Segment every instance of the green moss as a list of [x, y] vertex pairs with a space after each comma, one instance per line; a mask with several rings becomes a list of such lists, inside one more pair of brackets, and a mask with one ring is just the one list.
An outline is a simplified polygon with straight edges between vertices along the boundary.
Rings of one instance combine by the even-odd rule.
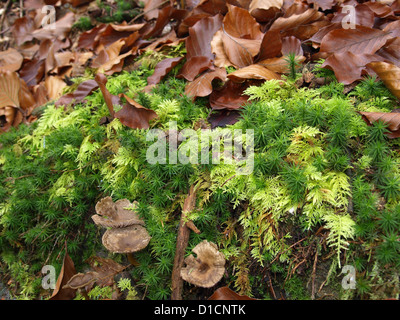
[[[218, 164], [149, 164], [146, 159], [146, 151], [153, 142], [146, 139], [148, 130], [131, 130], [116, 119], [105, 125], [100, 125], [100, 119], [109, 113], [100, 90], [94, 91], [87, 99], [87, 103], [58, 109], [51, 105], [47, 106], [39, 120], [30, 127], [23, 125], [0, 136], [2, 147], [0, 157], [0, 243], [3, 272], [15, 277], [23, 297], [35, 297], [40, 285], [33, 277], [45, 262], [59, 268], [66, 244], [78, 270], [83, 267], [85, 260], [101, 248], [101, 231], [91, 220], [95, 204], [101, 197], [109, 195], [115, 200], [125, 198], [139, 203], [138, 210], [152, 238], [149, 246], [135, 255], [140, 265], [132, 270], [136, 288], [150, 299], [169, 299], [171, 274], [176, 245], [176, 230], [184, 200], [190, 186], [198, 185], [197, 206], [189, 216], [203, 233], [191, 234], [186, 254], [203, 239], [216, 243], [227, 258], [228, 277], [223, 279], [243, 293], [266, 296], [266, 289], [255, 290], [262, 280], [255, 270], [266, 269], [286, 275], [294, 258], [291, 246], [302, 237], [308, 237], [323, 226], [328, 250], [333, 250], [336, 267], [354, 261], [363, 262], [362, 269], [368, 273], [377, 262], [390, 274], [398, 264], [399, 249], [396, 241], [398, 220], [399, 171], [396, 167], [398, 156], [384, 134], [385, 127], [379, 124], [368, 128], [357, 112], [366, 99], [372, 98], [360, 93], [352, 97], [343, 96], [341, 84], [335, 82], [317, 89], [297, 89], [291, 81], [283, 83], [273, 80], [256, 87], [249, 87], [245, 92], [251, 100], [241, 111], [240, 120], [226, 130], [254, 129], [255, 168], [250, 175], [236, 175], [236, 165], [222, 162]], [[199, 99], [194, 102], [184, 94], [186, 81], [169, 76], [149, 93], [142, 92], [158, 57], [149, 54], [138, 70], [109, 77], [106, 88], [114, 95], [124, 93], [157, 113], [159, 117], [150, 123], [151, 129], [167, 130], [174, 120], [178, 130], [193, 129], [199, 120], [206, 121], [209, 112], [206, 99]], [[291, 299], [308, 299], [299, 276], [294, 276], [284, 284]], [[386, 198], [383, 211], [378, 206], [378, 198]], [[94, 292], [94, 296], [107, 296], [108, 292]], [[363, 246], [351, 245], [350, 240], [359, 241]], [[184, 140], [179, 148], [187, 147], [190, 142]], [[367, 85], [363, 84], [361, 89], [371, 94]], [[350, 198], [354, 211], [348, 213]], [[222, 133], [218, 127], [212, 134]], [[182, 54], [181, 48], [173, 54]]]

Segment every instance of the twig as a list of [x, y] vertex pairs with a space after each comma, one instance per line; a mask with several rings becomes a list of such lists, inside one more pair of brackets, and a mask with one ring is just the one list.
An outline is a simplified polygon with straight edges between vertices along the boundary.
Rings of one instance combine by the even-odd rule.
[[311, 299], [314, 300], [315, 298], [315, 282], [316, 272], [316, 268], [318, 257], [318, 249], [317, 247], [314, 259], [313, 269], [312, 274], [312, 286]]
[[172, 274], [172, 289], [171, 300], [182, 300], [183, 282], [180, 273], [184, 263], [184, 259], [185, 251], [189, 241], [190, 231], [186, 217], [186, 213], [192, 211], [195, 205], [196, 197], [196, 192], [193, 184], [190, 189], [189, 193], [184, 203], [178, 230], [176, 249]]
[[12, 2], [11, 0], [8, 0], [4, 8], [4, 10], [1, 16], [0, 23], [0, 31], [4, 30], [3, 29], [3, 24], [8, 11], [11, 6]]

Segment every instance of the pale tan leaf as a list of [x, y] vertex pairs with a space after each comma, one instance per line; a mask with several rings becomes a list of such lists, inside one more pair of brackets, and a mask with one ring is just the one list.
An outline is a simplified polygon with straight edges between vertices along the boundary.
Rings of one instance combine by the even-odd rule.
[[373, 62], [366, 65], [371, 68], [378, 75], [385, 85], [391, 92], [394, 95], [398, 98], [400, 98], [400, 68], [390, 63], [382, 62]]

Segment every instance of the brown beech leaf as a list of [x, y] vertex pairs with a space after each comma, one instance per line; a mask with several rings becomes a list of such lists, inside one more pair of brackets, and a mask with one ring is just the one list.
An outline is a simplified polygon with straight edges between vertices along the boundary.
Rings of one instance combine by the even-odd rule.
[[276, 79], [280, 79], [280, 76], [276, 73], [259, 64], [254, 64], [249, 66], [248, 66], [235, 71], [227, 75], [228, 79], [229, 79], [235, 82], [243, 82], [248, 79], [267, 80]]
[[40, 60], [35, 58], [35, 59], [25, 62], [19, 72], [20, 77], [24, 79], [28, 86], [34, 86], [40, 83], [45, 73], [45, 60]]
[[338, 0], [307, 0], [307, 3], [311, 4], [312, 3], [313, 3], [319, 6], [323, 11], [331, 9], [333, 6], [337, 1]]
[[235, 38], [252, 39], [262, 39], [263, 35], [260, 29], [260, 26], [257, 22], [251, 15], [248, 10], [247, 10], [228, 4], [228, 12], [223, 20], [224, 29], [226, 33]]
[[213, 91], [212, 85], [212, 81], [217, 78], [225, 82], [227, 74], [225, 68], [218, 68], [213, 71], [206, 72], [197, 77], [194, 81], [188, 84], [185, 89], [185, 94], [190, 97], [194, 99], [197, 97], [201, 97], [208, 96]]
[[284, 55], [288, 55], [292, 53], [293, 53], [297, 56], [303, 56], [303, 50], [301, 46], [301, 41], [295, 37], [293, 36], [289, 36], [291, 37], [286, 37], [282, 38], [282, 54]]
[[0, 73], [0, 108], [8, 106], [9, 107], [19, 108], [20, 106], [19, 98], [20, 84], [20, 80], [17, 73], [9, 71], [5, 71]]
[[257, 60], [263, 60], [276, 57], [281, 54], [282, 48], [282, 40], [279, 31], [269, 30], [264, 35], [261, 43], [260, 50], [260, 51], [257, 57]]
[[374, 12], [376, 16], [381, 18], [385, 18], [390, 17], [388, 16], [394, 17], [394, 13], [392, 9], [389, 5], [382, 3], [369, 1], [364, 3], [366, 5]]
[[332, 23], [322, 28], [317, 32], [313, 34], [313, 35], [309, 40], [315, 43], [320, 44], [325, 35], [329, 33], [330, 31], [338, 29], [341, 29], [342, 27], [340, 23]]
[[376, 73], [393, 95], [400, 99], [400, 68], [390, 63], [382, 62], [371, 62], [366, 66], [369, 67]]
[[390, 37], [389, 32], [385, 32], [381, 30], [361, 26], [357, 26], [356, 29], [338, 29], [330, 31], [322, 40], [320, 48], [320, 51], [330, 53], [336, 53], [348, 51], [352, 52], [354, 54], [373, 54], [383, 46]]
[[[374, 12], [370, 9], [370, 7], [364, 4], [359, 4], [354, 7], [355, 12], [355, 16], [354, 18], [355, 20], [357, 25], [372, 28], [374, 25], [375, 16]], [[350, 13], [346, 12], [342, 12], [343, 8], [340, 8], [333, 18], [331, 20], [332, 23], [342, 23], [343, 19]]]
[[391, 63], [399, 67], [400, 67], [400, 37], [397, 37], [392, 40], [389, 40], [384, 47], [383, 47], [379, 50], [378, 50], [376, 54], [380, 56], [384, 59], [385, 62]]
[[[253, 64], [253, 54], [242, 44], [240, 40], [244, 40], [242, 39], [233, 37], [225, 32], [223, 27], [221, 35], [223, 46], [225, 53], [229, 60], [234, 66], [239, 68], [247, 66]], [[247, 40], [250, 41], [252, 40]]]
[[[287, 73], [289, 72], [287, 59], [286, 55], [281, 57], [273, 58], [263, 60], [258, 62], [258, 64], [274, 72], [281, 74]], [[305, 60], [305, 56], [296, 56], [296, 61], [301, 62]]]
[[215, 54], [214, 65], [220, 68], [228, 67], [229, 66], [233, 66], [225, 52], [223, 43], [222, 38], [222, 30], [218, 30], [215, 34], [211, 42], [211, 43], [212, 52]]
[[154, 72], [147, 80], [148, 85], [154, 85], [159, 83], [169, 72], [183, 60], [183, 57], [178, 57], [174, 58], [168, 58], [163, 60], [156, 65]]
[[220, 109], [235, 110], [240, 109], [243, 105], [247, 103], [248, 96], [244, 95], [243, 93], [246, 88], [251, 85], [250, 81], [239, 83], [231, 81], [227, 81], [223, 87], [218, 89], [213, 90], [210, 96], [209, 101], [210, 105], [213, 110], [222, 110]]
[[307, 25], [324, 17], [324, 14], [314, 9], [309, 9], [304, 12], [298, 14], [294, 14], [288, 17], [280, 17], [274, 21], [269, 30], [275, 30], [283, 32], [288, 30], [293, 29], [302, 25]]
[[256, 300], [258, 299], [251, 298], [245, 295], [240, 295], [233, 291], [228, 287], [222, 287], [218, 289], [207, 299], [210, 300]]
[[215, 33], [220, 29], [222, 22], [222, 15], [214, 15], [216, 16], [203, 18], [194, 24], [189, 30], [189, 36], [186, 40], [186, 45], [187, 53], [186, 57], [188, 61], [193, 57], [200, 56], [208, 57], [210, 59], [214, 58], [211, 48], [211, 42], [213, 38]]
[[70, 31], [74, 22], [75, 18], [75, 14], [72, 12], [67, 12], [63, 17], [57, 20], [54, 24], [55, 28], [43, 28], [35, 30], [32, 33], [33, 38], [35, 38], [39, 40], [50, 39], [57, 39], [55, 38], [65, 39]]
[[96, 59], [92, 63], [92, 67], [98, 69], [98, 72], [103, 73], [110, 75], [114, 73], [114, 72], [118, 72], [122, 70], [122, 66], [124, 59], [128, 56], [132, 54], [131, 50], [124, 54], [120, 54], [121, 49], [125, 44], [125, 40], [120, 39], [101, 51]]
[[389, 113], [373, 112], [360, 112], [364, 120], [368, 125], [372, 125], [373, 123], [377, 121], [381, 121], [387, 124], [388, 125], [387, 129], [391, 131], [387, 133], [386, 132], [386, 136], [391, 139], [400, 137], [400, 109], [396, 109]]
[[208, 57], [202, 56], [195, 56], [188, 60], [183, 66], [178, 76], [184, 78], [189, 81], [193, 81], [197, 75], [198, 75], [204, 71], [209, 70], [213, 70], [214, 68], [212, 60]]
[[162, 32], [165, 26], [169, 23], [171, 16], [175, 10], [172, 6], [168, 6], [158, 10], [158, 16], [155, 24], [153, 28], [142, 36], [144, 39], [148, 39], [152, 37], [156, 37], [160, 35]]
[[33, 39], [32, 33], [35, 29], [34, 21], [30, 18], [26, 16], [16, 19], [12, 27], [12, 32], [18, 46], [25, 42], [30, 41]]
[[23, 57], [16, 49], [10, 48], [5, 51], [0, 52], [0, 71], [8, 70], [9, 71], [15, 71], [19, 70], [21, 66], [23, 61]]
[[252, 0], [250, 3], [249, 7], [249, 11], [252, 16], [258, 21], [262, 22], [266, 22], [273, 18], [277, 15], [280, 10], [282, 6], [284, 1], [282, 0]]
[[48, 76], [45, 80], [45, 86], [47, 90], [48, 96], [50, 100], [55, 100], [60, 98], [63, 90], [67, 85], [59, 76]]
[[49, 300], [72, 300], [76, 294], [76, 290], [63, 288], [70, 280], [76, 273], [75, 267], [73, 262], [67, 252], [66, 252], [64, 257], [61, 271], [57, 280], [55, 288]]
[[71, 277], [67, 283], [63, 287], [64, 290], [72, 290], [85, 289], [87, 292], [91, 290], [95, 283], [100, 287], [111, 286], [114, 281], [113, 277], [117, 274], [124, 270], [127, 267], [121, 265], [110, 259], [106, 259], [99, 257], [94, 257], [89, 261], [93, 269], [85, 273], [78, 273]]
[[334, 53], [327, 58], [324, 62], [321, 67], [326, 67], [334, 72], [336, 77], [338, 81], [346, 85], [353, 83], [354, 81], [362, 79], [362, 75], [366, 68], [367, 64], [373, 61], [378, 61], [383, 59], [377, 55], [367, 54], [358, 54], [356, 55], [351, 52], [347, 51], [345, 52]]
[[85, 98], [89, 95], [96, 89], [99, 87], [98, 83], [94, 80], [88, 80], [79, 84], [75, 91], [71, 93], [67, 94], [63, 96], [60, 99], [59, 98], [55, 104], [56, 106], [73, 104], [74, 105], [83, 102]]
[[385, 32], [389, 32], [391, 37], [400, 37], [400, 20], [396, 20], [396, 21], [390, 23], [386, 25], [386, 27], [382, 30]]
[[119, 111], [115, 113], [115, 117], [119, 119], [121, 123], [133, 129], [147, 129], [150, 127], [149, 122], [157, 117], [157, 113], [152, 110], [146, 108], [127, 96], [123, 94], [121, 94], [127, 101]]
[[97, 73], [95, 77], [95, 81], [96, 81], [101, 91], [106, 104], [109, 110], [111, 117], [114, 118], [114, 110], [113, 105], [118, 103], [115, 102], [119, 102], [119, 98], [118, 97], [111, 94], [106, 87], [107, 79], [105, 75], [101, 73]]
[[78, 41], [77, 48], [80, 49], [85, 49], [94, 50], [96, 47], [98, 43], [98, 39], [96, 39], [100, 33], [101, 35], [104, 30], [105, 30], [107, 26], [105, 24], [101, 24], [97, 26], [88, 31], [83, 32], [80, 36]]
[[144, 16], [146, 20], [156, 19], [158, 16], [158, 11], [157, 9], [162, 7], [160, 7], [163, 2], [166, 2], [163, 0], [146, 0], [148, 1], [144, 1], [145, 5], [143, 9], [144, 13]]
[[21, 110], [24, 110], [25, 116], [29, 115], [36, 106], [37, 106], [36, 103], [34, 95], [32, 93], [23, 79], [20, 79], [20, 88], [18, 96], [20, 106]]
[[224, 127], [228, 125], [232, 125], [236, 123], [236, 122], [240, 120], [240, 112], [236, 110], [215, 110], [208, 116], [207, 120], [210, 124], [211, 125], [211, 129], [213, 129], [217, 127]]

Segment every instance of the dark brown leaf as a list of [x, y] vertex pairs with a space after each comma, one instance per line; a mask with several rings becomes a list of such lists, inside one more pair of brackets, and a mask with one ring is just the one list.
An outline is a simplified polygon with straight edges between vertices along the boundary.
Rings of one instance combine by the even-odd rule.
[[225, 82], [227, 74], [225, 68], [218, 68], [215, 70], [204, 73], [198, 77], [192, 82], [187, 85], [185, 89], [185, 94], [190, 97], [194, 99], [197, 97], [201, 97], [208, 96], [213, 91], [212, 85], [212, 81], [217, 78]]
[[142, 106], [138, 103], [125, 95], [122, 95], [126, 98], [127, 102], [123, 105], [122, 109], [115, 113], [115, 117], [119, 119], [121, 123], [133, 129], [147, 129], [150, 127], [149, 122], [157, 117], [157, 114], [152, 110], [146, 108]]
[[207, 299], [210, 300], [256, 300], [258, 299], [251, 298], [245, 295], [240, 295], [233, 291], [228, 287], [222, 287], [218, 289]]
[[183, 60], [183, 57], [179, 57], [175, 58], [168, 58], [163, 60], [156, 65], [154, 72], [147, 80], [148, 85], [154, 85], [159, 83], [169, 72]]
[[197, 75], [198, 75], [204, 71], [209, 70], [214, 70], [213, 62], [210, 58], [203, 56], [196, 56], [194, 57], [193, 57], [184, 64], [178, 76], [184, 78], [189, 81], [193, 81]]
[[377, 112], [360, 112], [360, 113], [369, 126], [370, 125], [377, 121], [381, 121], [387, 124], [388, 125], [387, 129], [391, 131], [386, 134], [388, 136], [387, 137], [391, 139], [400, 137], [400, 112], [396, 111], [398, 112], [383, 113]]
[[76, 273], [75, 267], [73, 262], [67, 252], [65, 254], [61, 271], [57, 280], [55, 288], [52, 295], [48, 300], [72, 300], [75, 296], [77, 290], [71, 289], [63, 288], [70, 280]]
[[373, 54], [383, 46], [390, 37], [389, 32], [385, 32], [381, 30], [360, 26], [355, 29], [338, 29], [330, 31], [322, 40], [320, 48], [320, 51], [330, 53], [338, 53], [348, 51], [352, 52], [354, 54]]

